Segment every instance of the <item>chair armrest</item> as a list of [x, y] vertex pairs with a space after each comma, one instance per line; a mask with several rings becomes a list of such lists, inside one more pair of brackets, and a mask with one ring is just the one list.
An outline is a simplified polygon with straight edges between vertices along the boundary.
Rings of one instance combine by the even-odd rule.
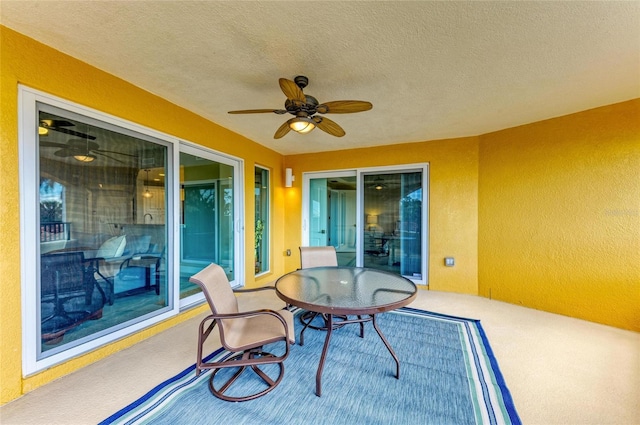
[[243, 293], [256, 292], [266, 290], [275, 290], [275, 286], [263, 286], [261, 287], [245, 289], [234, 289], [233, 292], [236, 293]]
[[235, 313], [227, 314], [213, 314], [209, 315], [214, 319], [228, 319], [243, 318], [255, 316], [263, 314], [273, 315], [276, 316], [281, 317], [276, 310], [269, 309], [261, 309], [257, 310], [253, 310]]
[[268, 315], [276, 317], [280, 321], [284, 328], [285, 334], [288, 340], [289, 328], [285, 319], [277, 311], [269, 309], [259, 309], [261, 310], [256, 310], [241, 312], [230, 314], [212, 314], [208, 316], [205, 320], [212, 319], [235, 319], [252, 317], [262, 315]]

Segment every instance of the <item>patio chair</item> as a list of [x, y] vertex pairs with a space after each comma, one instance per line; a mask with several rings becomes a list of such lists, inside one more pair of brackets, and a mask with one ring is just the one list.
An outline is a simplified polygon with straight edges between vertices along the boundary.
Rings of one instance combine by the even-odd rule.
[[67, 332], [71, 329], [90, 319], [98, 319], [102, 317], [102, 310], [107, 298], [105, 292], [98, 284], [86, 266], [86, 261], [82, 252], [64, 252], [60, 253], [41, 255], [41, 337], [44, 343], [51, 344], [59, 343]]
[[[304, 247], [300, 246], [301, 268], [324, 267], [322, 266], [331, 267], [338, 266], [337, 255], [336, 250], [334, 246], [322, 246]], [[299, 316], [299, 320], [304, 326], [300, 333], [300, 345], [304, 344], [304, 333], [307, 328], [327, 331], [327, 317], [316, 312], [307, 311]], [[322, 316], [324, 323], [323, 325], [313, 325], [312, 322], [318, 315]], [[344, 325], [339, 322], [334, 322], [333, 329], [341, 328]], [[361, 336], [364, 336], [364, 324], [361, 322]], [[335, 318], [346, 320], [347, 316], [335, 316]]]
[[[196, 376], [208, 368], [213, 370], [209, 379], [209, 387], [214, 396], [226, 401], [245, 401], [257, 398], [273, 390], [281, 381], [284, 375], [284, 361], [289, 355], [289, 345], [295, 343], [293, 316], [289, 310], [276, 311], [267, 309], [239, 312], [238, 303], [223, 268], [213, 263], [188, 279], [199, 286], [204, 294], [212, 313], [203, 319], [199, 325], [196, 368]], [[203, 356], [203, 344], [217, 324], [221, 343], [227, 351], [237, 354], [214, 361], [204, 361]], [[247, 385], [253, 389], [248, 395], [238, 389], [244, 381], [238, 379], [244, 371], [253, 371], [267, 385], [256, 386], [251, 380]], [[278, 355], [264, 351], [264, 345], [278, 343], [271, 349], [285, 352]], [[217, 385], [214, 378], [222, 371], [221, 375], [232, 375], [227, 379], [221, 378], [223, 384]], [[273, 287], [263, 287], [235, 292], [249, 292], [266, 289], [273, 289]], [[282, 351], [279, 342], [284, 344]], [[231, 388], [234, 383], [238, 384]]]
[[301, 268], [307, 268], [325, 266], [338, 266], [337, 254], [334, 246], [314, 246], [312, 247], [299, 247], [301, 258]]

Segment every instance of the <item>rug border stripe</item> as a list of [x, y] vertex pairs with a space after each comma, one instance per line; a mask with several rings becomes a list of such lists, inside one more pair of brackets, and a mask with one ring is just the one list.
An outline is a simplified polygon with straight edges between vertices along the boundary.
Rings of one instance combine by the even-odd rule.
[[501, 394], [503, 403], [502, 404], [505, 408], [510, 419], [513, 424], [522, 424], [521, 420], [517, 412], [510, 392], [507, 387], [506, 382], [502, 374], [498, 365], [497, 360], [492, 350], [487, 336], [481, 324], [482, 323], [477, 323], [478, 330], [483, 342], [489, 362], [490, 362], [494, 377], [498, 386], [501, 390]]
[[[478, 413], [491, 424], [507, 422], [507, 417], [512, 424], [520, 425], [521, 421], [515, 409], [514, 403], [491, 347], [486, 334], [479, 320], [444, 314], [408, 307], [404, 307], [392, 312], [396, 313], [422, 316], [451, 321], [459, 325], [459, 334], [467, 348], [464, 352], [466, 366], [477, 371], [471, 375], [480, 378], [474, 380], [481, 389], [481, 398], [475, 389], [470, 388], [471, 392], [476, 394], [474, 406], [476, 420], [480, 420]], [[123, 423], [134, 423], [140, 420], [146, 421], [154, 417], [154, 411], [156, 407], [169, 402], [183, 391], [187, 389], [210, 371], [205, 371], [195, 378], [195, 363], [174, 376], [157, 385], [141, 397], [100, 422], [99, 425], [108, 425], [116, 422]], [[224, 356], [225, 349], [220, 347], [205, 358], [206, 362], [217, 356]], [[144, 403], [148, 404], [154, 398], [158, 399], [139, 412], [133, 412]], [[485, 409], [480, 408], [478, 401], [485, 405]], [[493, 409], [495, 404], [499, 407], [497, 412]], [[297, 308], [291, 312], [296, 313], [301, 310]], [[472, 355], [473, 361], [466, 356]], [[497, 419], [496, 412], [502, 417]], [[186, 376], [194, 372], [192, 377]], [[487, 423], [483, 419], [479, 423]], [[491, 384], [487, 384], [487, 378]]]

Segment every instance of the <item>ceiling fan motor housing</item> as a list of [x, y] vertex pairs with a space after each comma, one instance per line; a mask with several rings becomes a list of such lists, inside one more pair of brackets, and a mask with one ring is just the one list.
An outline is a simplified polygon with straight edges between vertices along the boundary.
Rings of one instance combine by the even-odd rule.
[[305, 112], [309, 115], [314, 115], [317, 111], [317, 107], [319, 104], [318, 100], [314, 97], [310, 95], [305, 95], [305, 104], [301, 104], [296, 102], [289, 99], [285, 100], [285, 109], [291, 114], [295, 115], [299, 112]]

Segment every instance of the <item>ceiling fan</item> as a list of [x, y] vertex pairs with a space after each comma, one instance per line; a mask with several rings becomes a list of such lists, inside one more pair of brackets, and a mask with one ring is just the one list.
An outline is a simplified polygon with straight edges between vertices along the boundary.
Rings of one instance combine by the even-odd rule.
[[67, 128], [76, 126], [71, 122], [66, 120], [46, 119], [41, 119], [39, 125], [39, 136], [46, 136], [49, 130], [52, 130], [66, 134], [90, 140], [95, 140], [96, 137]]
[[275, 139], [282, 138], [291, 130], [304, 134], [310, 132], [316, 127], [333, 136], [342, 137], [347, 133], [336, 123], [328, 118], [315, 115], [332, 113], [337, 114], [354, 113], [370, 110], [372, 106], [371, 102], [352, 100], [345, 100], [328, 102], [320, 104], [314, 96], [303, 94], [303, 90], [308, 84], [308, 78], [304, 76], [296, 76], [293, 81], [283, 78], [279, 78], [279, 86], [287, 98], [284, 105], [284, 109], [260, 109], [229, 111], [230, 114], [275, 113], [279, 115], [289, 113], [295, 116], [281, 125], [274, 134]]
[[138, 157], [134, 155], [120, 152], [100, 149], [99, 144], [88, 139], [69, 139], [66, 144], [62, 143], [49, 142], [45, 141], [41, 142], [41, 147], [56, 147], [61, 149], [54, 152], [54, 156], [65, 158], [72, 157], [81, 162], [92, 162], [99, 156], [107, 158], [120, 163], [126, 163], [110, 154], [120, 155], [130, 157]]

